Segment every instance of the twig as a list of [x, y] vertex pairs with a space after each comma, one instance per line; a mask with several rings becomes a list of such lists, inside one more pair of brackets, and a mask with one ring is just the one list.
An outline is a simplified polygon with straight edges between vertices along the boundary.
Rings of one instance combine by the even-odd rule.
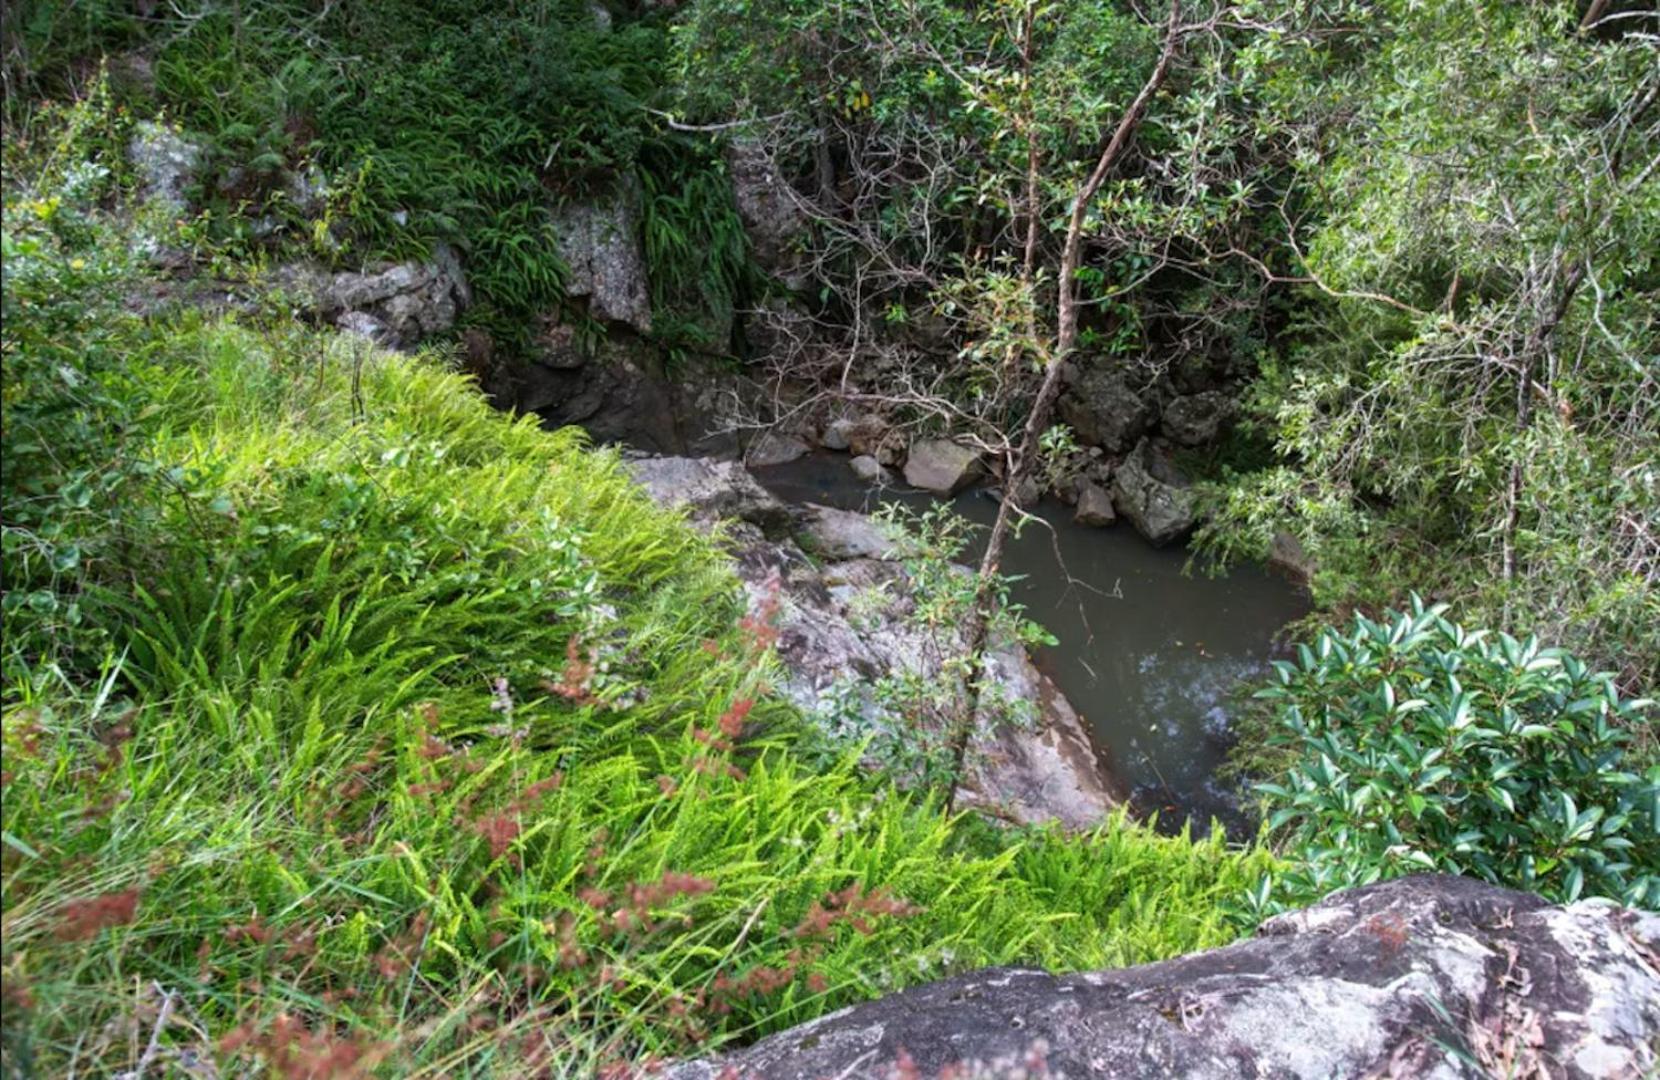
[[135, 1069], [129, 1072], [118, 1074], [117, 1080], [139, 1080], [148, 1070], [160, 1051], [160, 1040], [176, 1004], [177, 996], [175, 992], [165, 990], [159, 983], [151, 983], [155, 990], [162, 993], [163, 998], [153, 1030], [148, 1043]]

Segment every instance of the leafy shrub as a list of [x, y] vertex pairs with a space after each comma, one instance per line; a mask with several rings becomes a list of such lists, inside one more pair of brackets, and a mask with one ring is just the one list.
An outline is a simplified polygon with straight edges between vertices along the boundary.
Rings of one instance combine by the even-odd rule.
[[[1421, 870], [1453, 872], [1536, 892], [1561, 902], [1591, 893], [1651, 907], [1660, 904], [1660, 767], [1640, 775], [1623, 762], [1631, 728], [1642, 723], [1651, 701], [1622, 698], [1611, 675], [1592, 671], [1572, 656], [1529, 640], [1466, 630], [1444, 618], [1445, 605], [1426, 607], [1415, 598], [1410, 611], [1357, 619], [1347, 632], [1329, 628], [1311, 645], [1299, 645], [1297, 661], [1276, 663], [1278, 684], [1259, 694], [1276, 705], [1282, 740], [1299, 754], [1285, 781], [1258, 785], [1274, 809], [1271, 826], [1287, 826], [1296, 868], [1282, 880], [1282, 902], [1296, 904], [1347, 887]], [[1269, 903], [1266, 882], [1254, 902]]]

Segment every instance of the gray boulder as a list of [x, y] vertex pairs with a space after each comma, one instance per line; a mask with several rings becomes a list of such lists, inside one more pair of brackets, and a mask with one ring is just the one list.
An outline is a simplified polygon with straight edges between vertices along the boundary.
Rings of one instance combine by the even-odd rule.
[[441, 243], [434, 246], [432, 258], [428, 262], [375, 263], [361, 271], [331, 273], [313, 264], [289, 264], [274, 271], [269, 285], [290, 298], [301, 309], [351, 332], [369, 334], [382, 344], [395, 348], [410, 348], [424, 338], [451, 328], [460, 312], [471, 302], [471, 293], [458, 257], [449, 246]]
[[1187, 481], [1149, 440], [1143, 439], [1113, 474], [1113, 502], [1118, 513], [1128, 519], [1142, 535], [1156, 546], [1161, 546], [1184, 538], [1197, 523], [1197, 510]]
[[568, 203], [554, 211], [553, 223], [558, 253], [570, 272], [564, 288], [568, 296], [587, 297], [589, 314], [600, 320], [626, 324], [642, 334], [651, 330], [650, 288], [639, 236], [640, 196], [635, 183], [622, 183], [607, 195], [592, 200]]
[[791, 434], [774, 430], [766, 430], [752, 441], [745, 451], [745, 462], [752, 467], [763, 467], [781, 465], [797, 460], [807, 454], [811, 448], [801, 439]]
[[634, 478], [659, 505], [685, 510], [693, 522], [707, 528], [728, 520], [745, 522], [758, 528], [764, 535], [780, 537], [793, 530], [797, 517], [790, 507], [760, 485], [738, 462], [706, 458], [670, 457], [646, 457], [630, 461], [627, 466]]
[[1068, 975], [1018, 968], [985, 969], [838, 1011], [717, 1059], [679, 1064], [667, 1070], [668, 1080], [795, 1080], [908, 1076], [1127, 1078], [1158, 1077], [1228, 1080], [1240, 1077], [1530, 1077], [1599, 1078], [1653, 1076], [1660, 1039], [1660, 917], [1598, 900], [1553, 907], [1535, 896], [1448, 875], [1417, 875], [1337, 894], [1311, 908], [1269, 920], [1253, 940], [1156, 964]]
[[760, 140], [739, 138], [728, 144], [727, 159], [736, 208], [750, 243], [751, 252], [757, 264], [792, 289], [804, 288], [810, 275], [802, 257], [802, 243], [809, 222], [785, 180], [780, 176], [765, 145]]
[[202, 149], [197, 145], [187, 140], [175, 129], [157, 121], [143, 121], [136, 125], [128, 146], [128, 155], [137, 173], [140, 197], [158, 205], [173, 213], [180, 213], [188, 209], [188, 192], [197, 180], [197, 169], [202, 159]]
[[869, 516], [855, 512], [814, 504], [803, 506], [804, 518], [800, 531], [801, 539], [814, 555], [833, 561], [856, 559], [870, 559], [885, 560], [897, 557], [899, 548], [891, 532]]
[[904, 465], [904, 477], [911, 486], [946, 496], [954, 495], [984, 474], [984, 464], [978, 451], [947, 439], [925, 439], [912, 443]]
[[1275, 532], [1270, 541], [1267, 563], [1270, 567], [1279, 570], [1294, 581], [1305, 584], [1313, 578], [1318, 565], [1295, 534], [1283, 529]]
[[1111, 525], [1117, 520], [1111, 496], [1108, 491], [1096, 484], [1086, 481], [1080, 486], [1074, 519], [1078, 524], [1099, 527]]
[[1124, 373], [1107, 369], [1089, 368], [1075, 374], [1058, 403], [1058, 412], [1082, 443], [1117, 453], [1130, 448], [1148, 430], [1153, 414], [1152, 404], [1144, 393], [1135, 388]]
[[1203, 445], [1215, 440], [1232, 411], [1232, 404], [1229, 396], [1219, 391], [1207, 391], [1200, 393], [1173, 398], [1164, 409], [1161, 424], [1164, 434], [1177, 443], [1189, 446]]
[[826, 427], [820, 439], [820, 444], [828, 450], [845, 451], [851, 449], [851, 438], [859, 422], [857, 418], [843, 416], [831, 421]]
[[850, 459], [849, 467], [856, 477], [865, 483], [885, 485], [890, 482], [891, 478], [887, 470], [875, 457], [867, 455], [859, 455]]
[[363, 337], [378, 345], [387, 346], [391, 345], [393, 336], [384, 322], [369, 313], [361, 311], [349, 311], [336, 318], [336, 326], [347, 333]]

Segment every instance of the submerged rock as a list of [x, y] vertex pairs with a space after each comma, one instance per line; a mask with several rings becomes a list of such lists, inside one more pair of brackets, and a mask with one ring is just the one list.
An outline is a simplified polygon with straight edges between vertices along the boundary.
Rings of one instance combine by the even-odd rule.
[[666, 1071], [669, 1080], [780, 1080], [958, 1075], [1050, 1077], [1308, 1078], [1504, 1075], [1597, 1078], [1653, 1076], [1660, 1037], [1660, 917], [1597, 900], [1557, 908], [1532, 895], [1446, 875], [1418, 875], [1337, 894], [1310, 908], [1267, 921], [1254, 940], [1151, 965], [1069, 975], [1012, 967], [979, 971], [838, 1011], [715, 1060], [679, 1064]]
[[983, 475], [984, 469], [982, 458], [976, 450], [947, 439], [925, 439], [912, 444], [903, 469], [906, 481], [912, 486], [946, 496], [954, 495]]
[[[779, 688], [809, 717], [829, 723], [831, 714], [850, 707], [872, 723], [884, 722], [873, 685], [887, 675], [915, 674], [925, 679], [945, 678], [940, 660], [961, 645], [915, 625], [906, 617], [913, 599], [897, 545], [879, 525], [864, 515], [819, 506], [792, 507], [768, 493], [736, 462], [685, 458], [646, 458], [629, 463], [634, 475], [658, 503], [686, 508], [694, 521], [708, 527], [730, 521], [735, 569], [754, 599], [776, 595], [779, 607], [777, 653], [784, 669]], [[971, 749], [972, 768], [957, 800], [1019, 824], [1052, 821], [1081, 829], [1100, 822], [1117, 802], [1101, 772], [1080, 718], [1052, 682], [1035, 668], [1022, 647], [1006, 643], [993, 649], [986, 664], [998, 698], [1029, 703], [1037, 721], [1028, 729], [1007, 722], [988, 695]]]
[[793, 435], [772, 430], [762, 432], [745, 450], [746, 463], [754, 467], [765, 467], [786, 464], [805, 456], [811, 448], [801, 439]]
[[1162, 452], [1145, 437], [1113, 475], [1113, 501], [1117, 511], [1130, 521], [1143, 536], [1157, 547], [1182, 539], [1197, 524], [1197, 510], [1186, 480]]

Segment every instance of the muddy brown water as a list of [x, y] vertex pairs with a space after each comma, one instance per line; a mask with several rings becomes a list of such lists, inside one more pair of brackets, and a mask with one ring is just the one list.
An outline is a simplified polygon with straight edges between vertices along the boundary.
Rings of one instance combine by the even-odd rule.
[[[1237, 566], [1222, 576], [1208, 576], [1182, 547], [1154, 549], [1125, 521], [1103, 529], [1073, 524], [1072, 509], [1047, 498], [1032, 510], [1048, 527], [1031, 523], [1008, 545], [1003, 570], [1017, 578], [1012, 595], [1060, 641], [1034, 657], [1087, 721], [1107, 773], [1128, 791], [1139, 814], [1158, 813], [1160, 828], [1171, 832], [1190, 820], [1199, 834], [1217, 819], [1236, 837], [1255, 831], [1248, 800], [1217, 774], [1233, 741], [1231, 723], [1249, 689], [1269, 672], [1269, 661], [1284, 651], [1284, 628], [1309, 610], [1301, 588], [1258, 565]], [[843, 455], [823, 453], [753, 472], [759, 481], [780, 498], [869, 512], [894, 499], [920, 508], [936, 501], [932, 495], [899, 486], [873, 490], [853, 476]], [[972, 490], [954, 499], [957, 511], [981, 526], [989, 526], [997, 510], [992, 491]]]

